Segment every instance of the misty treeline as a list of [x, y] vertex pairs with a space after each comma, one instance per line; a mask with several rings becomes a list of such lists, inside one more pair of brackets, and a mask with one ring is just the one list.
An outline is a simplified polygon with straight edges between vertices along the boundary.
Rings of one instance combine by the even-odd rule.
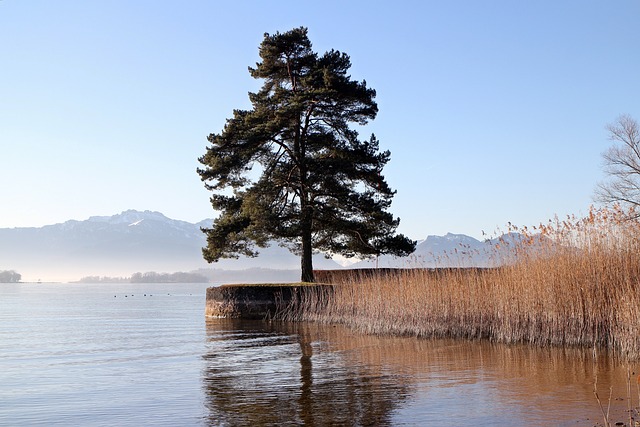
[[120, 277], [98, 276], [86, 276], [77, 281], [80, 283], [130, 283], [130, 277]]
[[168, 273], [146, 272], [144, 273], [138, 272], [129, 277], [88, 276], [82, 278], [77, 282], [86, 283], [205, 283], [209, 282], [209, 278], [197, 273], [182, 272]]
[[195, 273], [182, 272], [166, 273], [147, 272], [145, 273], [134, 273], [131, 277], [130, 283], [207, 283], [209, 280], [205, 276]]
[[22, 278], [21, 274], [20, 274], [13, 270], [2, 270], [4, 271], [0, 271], [0, 283], [15, 283], [20, 282], [21, 278]]

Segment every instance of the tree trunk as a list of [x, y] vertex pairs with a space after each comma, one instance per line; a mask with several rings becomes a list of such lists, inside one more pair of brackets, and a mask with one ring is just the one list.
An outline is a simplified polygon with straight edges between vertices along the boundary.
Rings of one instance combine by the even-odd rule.
[[302, 238], [302, 244], [301, 267], [301, 282], [314, 282], [313, 266], [312, 261], [312, 248], [311, 227], [304, 226]]
[[312, 208], [309, 206], [302, 207], [301, 230], [302, 249], [301, 260], [301, 282], [314, 282], [313, 266], [312, 261], [313, 248], [312, 247], [312, 227], [313, 223], [312, 214]]

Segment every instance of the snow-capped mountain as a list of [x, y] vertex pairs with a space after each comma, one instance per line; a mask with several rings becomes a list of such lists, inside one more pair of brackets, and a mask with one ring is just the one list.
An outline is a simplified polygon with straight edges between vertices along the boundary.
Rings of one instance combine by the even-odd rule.
[[[260, 267], [274, 269], [299, 269], [300, 259], [277, 245], [260, 250], [260, 257], [225, 260], [209, 265], [202, 258], [201, 248], [207, 243], [201, 227], [211, 226], [212, 220], [204, 220], [195, 224], [169, 218], [158, 212], [129, 210], [113, 216], [95, 216], [83, 221], [72, 220], [62, 223], [36, 228], [10, 228], [0, 229], [0, 270], [6, 269], [15, 270], [22, 274], [24, 280], [74, 280], [87, 275], [114, 276], [128, 276], [135, 272], [155, 271], [161, 272], [189, 271], [201, 268], [211, 268], [237, 270]], [[314, 259], [315, 268], [340, 268], [337, 263], [319, 256]]]
[[418, 242], [415, 252], [407, 257], [399, 257], [384, 255], [374, 259], [362, 261], [352, 265], [352, 268], [384, 267], [393, 268], [421, 268], [450, 267], [490, 267], [502, 264], [507, 260], [511, 253], [508, 245], [500, 244], [505, 242], [514, 243], [521, 237], [515, 234], [502, 236], [498, 238], [481, 241], [467, 235], [448, 233], [443, 236], [430, 235], [425, 239]]

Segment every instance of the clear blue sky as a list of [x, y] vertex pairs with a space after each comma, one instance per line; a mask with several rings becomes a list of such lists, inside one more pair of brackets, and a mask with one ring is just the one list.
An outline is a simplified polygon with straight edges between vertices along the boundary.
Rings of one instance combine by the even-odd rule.
[[247, 92], [261, 86], [246, 70], [256, 62], [262, 35], [306, 25], [315, 50], [323, 52], [334, 47], [352, 56], [352, 76], [377, 90], [380, 113], [362, 134], [374, 133], [393, 156], [384, 173], [397, 192], [391, 211], [401, 218], [400, 231], [415, 239], [452, 232], [480, 237], [482, 229], [489, 233], [509, 222], [532, 226], [555, 215], [587, 213], [595, 185], [602, 179], [601, 154], [610, 144], [604, 127], [625, 112], [640, 120], [640, 4], [637, 0], [601, 1], [406, 1], [380, 2], [353, 1], [289, 2], [142, 1], [1, 0], [0, 15], [0, 227], [35, 226], [116, 213], [129, 209], [160, 211], [169, 217], [194, 222], [215, 215], [197, 173], [197, 158], [204, 153], [209, 132], [219, 132], [234, 108], [249, 108]]

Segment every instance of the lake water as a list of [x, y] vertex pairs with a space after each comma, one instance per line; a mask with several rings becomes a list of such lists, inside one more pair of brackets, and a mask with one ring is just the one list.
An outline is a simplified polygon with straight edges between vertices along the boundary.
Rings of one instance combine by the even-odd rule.
[[640, 396], [635, 365], [619, 364], [608, 358], [580, 350], [543, 349], [476, 342], [364, 336], [342, 327], [204, 318], [206, 284], [1, 284], [0, 289], [0, 426], [60, 425], [99, 426], [256, 426], [265, 425], [402, 426], [417, 425], [450, 426], [592, 426], [605, 424], [593, 390], [596, 370], [598, 391], [606, 412], [611, 392], [611, 422], [628, 421], [627, 406], [637, 407]]

